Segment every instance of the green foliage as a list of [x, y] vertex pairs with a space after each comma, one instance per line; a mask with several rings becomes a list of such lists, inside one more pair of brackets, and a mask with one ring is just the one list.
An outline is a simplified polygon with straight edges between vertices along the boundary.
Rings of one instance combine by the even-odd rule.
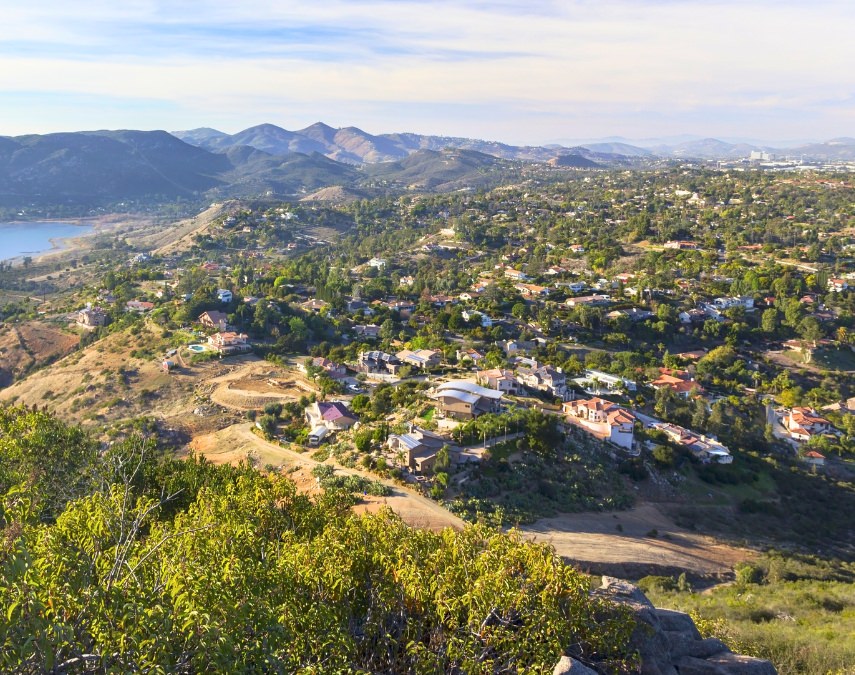
[[733, 651], [771, 660], [781, 675], [824, 673], [845, 673], [855, 660], [855, 646], [850, 637], [855, 627], [855, 569], [846, 564], [772, 554], [752, 563], [745, 563], [737, 567], [735, 584], [717, 587], [699, 594], [682, 588], [671, 578], [645, 578], [640, 584], [654, 604], [690, 612], [702, 635], [722, 639]]
[[16, 484], [25, 484], [45, 510], [47, 516], [51, 516], [60, 510], [65, 503], [86, 491], [97, 479], [94, 468], [98, 455], [97, 444], [80, 428], [67, 426], [46, 412], [33, 411], [17, 406], [0, 408], [0, 492], [4, 492]]
[[[633, 622], [626, 613], [589, 596], [589, 580], [557, 558], [551, 548], [481, 525], [435, 533], [410, 528], [389, 511], [361, 517], [350, 514], [354, 488], [381, 494], [384, 487], [351, 475], [337, 479], [329, 469], [315, 468], [316, 476], [331, 485], [313, 502], [285, 477], [263, 475], [248, 467], [214, 466], [194, 458], [185, 462], [162, 458], [150, 443], [132, 439], [98, 467], [107, 482], [68, 502], [54, 522], [44, 522], [31, 491], [13, 486], [0, 498], [0, 646], [0, 669], [6, 672], [453, 672], [541, 672], [549, 669], [568, 646], [577, 645], [590, 659], [617, 667], [624, 660]], [[29, 422], [54, 433], [28, 439], [31, 452], [47, 450], [36, 443], [75, 433], [45, 415]], [[77, 463], [64, 469], [72, 485]], [[4, 429], [17, 423], [15, 415], [3, 418]]]

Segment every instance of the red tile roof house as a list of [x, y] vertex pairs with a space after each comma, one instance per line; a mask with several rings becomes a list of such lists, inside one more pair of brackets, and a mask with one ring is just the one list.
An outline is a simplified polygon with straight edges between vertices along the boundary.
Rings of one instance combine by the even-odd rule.
[[584, 429], [599, 439], [609, 441], [627, 450], [631, 450], [633, 446], [635, 417], [632, 412], [614, 403], [604, 399], [596, 397], [590, 399], [570, 401], [563, 404], [563, 409], [567, 422]]
[[228, 332], [218, 332], [208, 338], [208, 344], [221, 354], [225, 355], [229, 354], [249, 352], [252, 348], [248, 341], [248, 336], [242, 333]]
[[330, 377], [334, 379], [340, 379], [346, 377], [346, 368], [342, 365], [334, 362], [324, 357], [317, 357], [312, 360], [312, 365], [317, 368], [321, 368]]
[[650, 386], [655, 389], [666, 388], [670, 388], [678, 395], [684, 398], [689, 398], [693, 391], [697, 394], [701, 394], [705, 391], [701, 385], [692, 379], [688, 372], [679, 370], [671, 370], [664, 368], [660, 368], [660, 377], [651, 382]]
[[305, 410], [308, 421], [311, 427], [323, 426], [336, 430], [344, 430], [348, 429], [358, 421], [358, 416], [347, 408], [343, 402], [336, 401], [334, 402], [316, 402], [309, 405]]
[[821, 417], [814, 409], [807, 407], [793, 407], [784, 418], [784, 425], [793, 439], [802, 442], [810, 440], [811, 437], [830, 432], [832, 430], [831, 423], [826, 419]]
[[825, 456], [820, 453], [812, 450], [807, 452], [803, 456], [803, 460], [808, 464], [813, 466], [817, 466], [821, 467], [825, 465], [826, 460]]

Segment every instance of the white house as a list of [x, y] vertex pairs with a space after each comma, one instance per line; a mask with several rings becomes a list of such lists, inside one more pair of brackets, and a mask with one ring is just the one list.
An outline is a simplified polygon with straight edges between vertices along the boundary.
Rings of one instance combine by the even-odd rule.
[[229, 303], [232, 301], [233, 297], [232, 291], [225, 289], [217, 289], [217, 297], [221, 303]]
[[478, 311], [464, 310], [461, 314], [462, 318], [467, 322], [471, 322], [476, 320], [480, 322], [481, 327], [487, 328], [492, 327], [493, 323], [492, 318]]
[[563, 409], [567, 422], [582, 428], [602, 440], [606, 440], [627, 450], [631, 450], [633, 446], [635, 417], [632, 412], [610, 401], [595, 397], [587, 400], [576, 400], [563, 403]]
[[587, 393], [594, 395], [598, 395], [610, 392], [617, 392], [624, 390], [627, 392], [635, 392], [637, 388], [636, 382], [631, 380], [600, 371], [586, 368], [584, 377], [573, 378], [573, 382], [579, 386]]

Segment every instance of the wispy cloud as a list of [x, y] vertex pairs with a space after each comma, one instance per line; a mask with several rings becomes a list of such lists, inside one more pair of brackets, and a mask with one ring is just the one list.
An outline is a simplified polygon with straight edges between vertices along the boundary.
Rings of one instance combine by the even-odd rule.
[[[275, 0], [183, 2], [133, 1], [120, 3], [83, 0], [77, 3], [34, 3], [4, 9], [4, 31], [11, 38], [0, 44], [0, 99], [4, 133], [63, 128], [82, 111], [93, 114], [92, 126], [166, 127], [222, 125], [233, 131], [265, 120], [296, 127], [319, 118], [384, 131], [403, 129], [496, 137], [501, 140], [534, 142], [562, 136], [608, 134], [643, 135], [667, 122], [671, 130], [727, 134], [769, 132], [802, 136], [844, 134], [855, 83], [850, 64], [855, 8], [850, 2], [823, 0], [809, 4], [785, 0], [549, 0], [509, 1], [332, 0], [313, 3]], [[35, 117], [19, 107], [23, 95], [68, 98], [52, 119], [45, 110]], [[115, 103], [92, 109], [83, 103], [101, 98]]]

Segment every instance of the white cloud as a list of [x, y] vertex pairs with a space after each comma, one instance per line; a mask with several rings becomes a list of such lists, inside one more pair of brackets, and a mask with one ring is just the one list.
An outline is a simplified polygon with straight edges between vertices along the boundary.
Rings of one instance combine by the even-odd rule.
[[[524, 124], [527, 110], [557, 127], [562, 116], [584, 126], [587, 114], [627, 126], [655, 126], [655, 114], [709, 110], [744, 112], [747, 125], [755, 112], [791, 109], [793, 134], [804, 122], [845, 118], [835, 112], [855, 93], [855, 74], [846, 66], [851, 60], [850, 34], [855, 11], [848, 2], [801, 3], [744, 1], [636, 2], [621, 0], [518, 3], [333, 1], [312, 3], [272, 0], [251, 2], [98, 2], [14, 7], [4, 14], [4, 29], [23, 47], [0, 52], [0, 91], [126, 97], [174, 103], [177, 109], [198, 113], [198, 125], [209, 124], [210, 106], [217, 106], [217, 115], [247, 125], [268, 120], [255, 116], [272, 108], [315, 107], [315, 117], [330, 118], [330, 108], [351, 104], [374, 116], [379, 106], [490, 106], [496, 132]], [[25, 122], [26, 112], [3, 111], [7, 125]], [[454, 134], [456, 120], [437, 120]], [[825, 132], [802, 129], [801, 135]]]

